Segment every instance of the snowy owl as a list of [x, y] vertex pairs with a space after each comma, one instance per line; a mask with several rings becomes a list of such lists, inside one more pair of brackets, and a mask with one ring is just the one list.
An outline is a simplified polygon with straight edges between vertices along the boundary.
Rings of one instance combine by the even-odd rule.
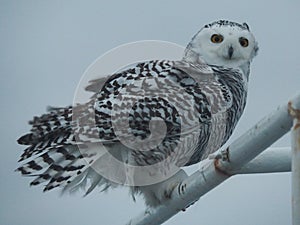
[[[45, 184], [44, 192], [59, 186], [71, 191], [84, 187], [86, 195], [99, 186], [103, 190], [123, 184], [130, 186], [133, 194], [140, 193], [144, 196], [147, 206], [155, 207], [166, 199], [171, 198], [172, 186], [163, 186], [159, 184], [165, 180], [176, 185], [177, 180], [172, 180], [172, 175], [183, 172], [171, 169], [191, 165], [199, 162], [218, 149], [228, 140], [243, 112], [246, 103], [247, 89], [251, 61], [258, 51], [258, 45], [248, 25], [224, 20], [220, 20], [206, 25], [195, 35], [187, 46], [182, 59], [177, 61], [163, 60], [155, 60], [139, 63], [132, 67], [105, 78], [92, 80], [86, 90], [94, 93], [87, 103], [61, 108], [50, 108], [47, 113], [30, 121], [31, 129], [29, 133], [19, 138], [18, 143], [27, 146], [19, 161], [23, 163], [16, 171], [34, 178], [30, 185]], [[114, 160], [122, 163], [117, 169], [113, 167]], [[143, 177], [151, 182], [142, 183]], [[151, 180], [151, 176], [160, 178]]]

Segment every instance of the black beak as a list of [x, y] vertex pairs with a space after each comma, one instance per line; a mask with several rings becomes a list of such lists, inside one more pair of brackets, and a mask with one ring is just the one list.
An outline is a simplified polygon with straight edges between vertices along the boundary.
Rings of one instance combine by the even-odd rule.
[[228, 55], [231, 60], [234, 50], [232, 46], [230, 46], [228, 50]]

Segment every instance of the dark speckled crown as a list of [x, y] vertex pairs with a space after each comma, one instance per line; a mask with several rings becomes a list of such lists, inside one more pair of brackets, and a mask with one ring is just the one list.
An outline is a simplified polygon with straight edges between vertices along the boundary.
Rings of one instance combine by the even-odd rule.
[[204, 28], [209, 28], [215, 26], [219, 26], [219, 27], [223, 26], [238, 27], [242, 29], [250, 31], [249, 26], [248, 27], [247, 23], [240, 24], [238, 23], [226, 20], [218, 20], [220, 21], [216, 21], [211, 23], [204, 26]]

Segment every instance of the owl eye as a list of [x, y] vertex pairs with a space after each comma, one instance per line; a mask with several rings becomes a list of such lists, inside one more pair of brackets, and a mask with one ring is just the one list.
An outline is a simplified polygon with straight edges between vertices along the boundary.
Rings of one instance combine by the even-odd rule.
[[240, 45], [243, 47], [247, 47], [249, 44], [249, 43], [248, 39], [244, 38], [245, 37], [240, 37], [239, 40]]
[[223, 40], [224, 39], [222, 35], [218, 34], [213, 34], [211, 37], [211, 42], [216, 43], [221, 43]]

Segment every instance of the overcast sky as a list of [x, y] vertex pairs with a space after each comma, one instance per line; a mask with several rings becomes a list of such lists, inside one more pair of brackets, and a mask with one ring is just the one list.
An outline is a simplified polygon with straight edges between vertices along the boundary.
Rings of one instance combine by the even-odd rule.
[[[24, 148], [16, 143], [17, 138], [28, 131], [27, 121], [33, 116], [42, 114], [48, 105], [63, 106], [71, 104], [75, 89], [85, 69], [99, 56], [118, 45], [140, 40], [151, 39], [170, 41], [185, 46], [190, 39], [204, 24], [220, 19], [227, 19], [239, 22], [247, 22], [258, 40], [260, 50], [251, 67], [248, 103], [244, 114], [234, 134], [233, 139], [239, 136], [264, 116], [295, 94], [300, 88], [300, 54], [299, 49], [300, 31], [299, 27], [300, 15], [300, 4], [298, 0], [275, 1], [229, 1], [157, 1], [98, 1], [94, 0], [84, 1], [64, 1], [0, 0], [0, 45], [1, 141], [0, 174], [1, 178], [0, 193], [0, 224], [23, 225], [45, 225], [62, 224], [66, 225], [93, 224], [123, 224], [143, 210], [143, 202], [140, 198], [134, 204], [125, 189], [112, 190], [106, 194], [95, 192], [83, 199], [80, 195], [60, 197], [58, 190], [43, 194], [41, 187], [29, 187], [29, 179], [12, 172], [18, 165], [17, 161]], [[189, 208], [185, 213], [181, 212], [164, 224], [214, 225], [218, 224], [245, 225], [291, 224], [290, 173], [279, 174], [251, 175], [238, 176], [231, 178], [206, 195], [196, 204]], [[289, 137], [277, 142], [274, 146], [289, 146]]]

